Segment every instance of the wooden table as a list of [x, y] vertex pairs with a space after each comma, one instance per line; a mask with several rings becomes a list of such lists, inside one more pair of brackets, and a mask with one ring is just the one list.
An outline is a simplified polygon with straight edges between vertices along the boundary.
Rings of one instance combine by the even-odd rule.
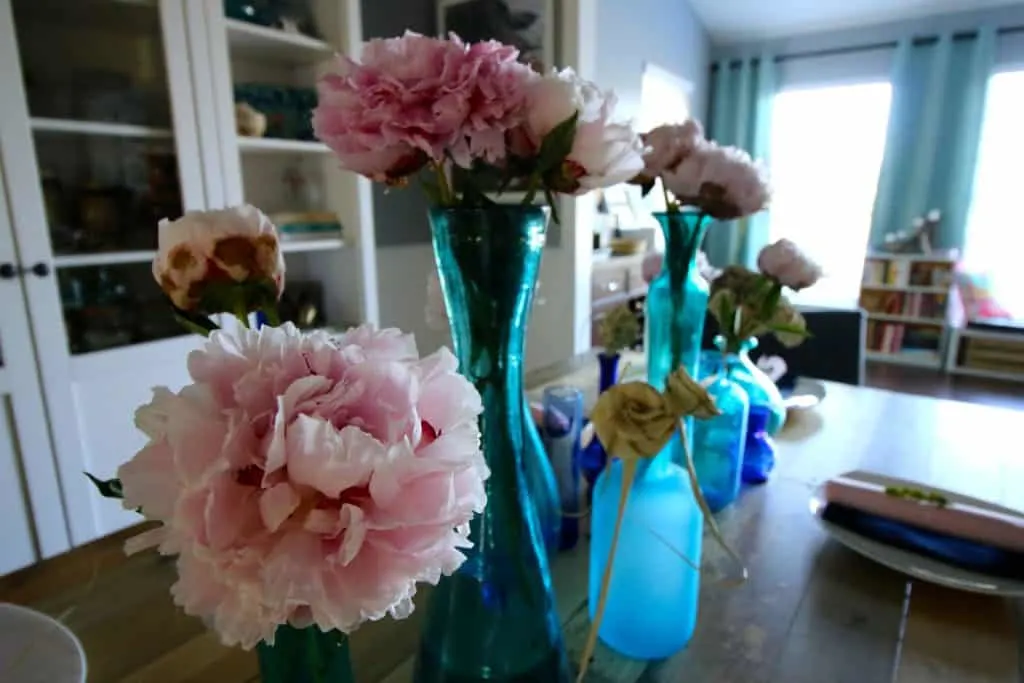
[[[1024, 683], [1024, 608], [1017, 602], [951, 591], [915, 581], [873, 563], [829, 540], [808, 513], [808, 497], [815, 485], [837, 473], [859, 468], [923, 481], [1010, 506], [1024, 505], [1024, 451], [1016, 434], [1024, 416], [1016, 411], [831, 384], [825, 401], [816, 410], [794, 416], [779, 437], [779, 466], [769, 484], [748, 490], [719, 519], [727, 538], [746, 560], [751, 578], [741, 587], [728, 587], [709, 578], [703, 582], [698, 627], [689, 648], [669, 660], [650, 664], [628, 661], [600, 647], [590, 681], [608, 683], [762, 683], [1005, 683]], [[173, 565], [151, 553], [124, 558], [120, 533], [0, 580], [0, 600], [27, 604], [63, 618], [82, 640], [89, 658], [90, 683], [248, 683], [258, 679], [254, 655], [225, 648], [194, 619], [182, 615], [172, 604], [167, 589], [173, 579]], [[359, 683], [408, 683], [423, 609], [404, 622], [383, 621], [365, 626], [352, 638], [353, 661]], [[584, 545], [559, 557], [553, 567], [558, 608], [565, 621], [569, 656], [577, 658], [588, 624], [585, 612], [587, 549]], [[565, 367], [534, 374], [532, 385], [567, 377]], [[725, 567], [725, 556], [706, 538], [706, 560]], [[569, 377], [577, 383], [597, 376], [589, 369]], [[416, 602], [422, 605], [430, 590], [422, 590]]]

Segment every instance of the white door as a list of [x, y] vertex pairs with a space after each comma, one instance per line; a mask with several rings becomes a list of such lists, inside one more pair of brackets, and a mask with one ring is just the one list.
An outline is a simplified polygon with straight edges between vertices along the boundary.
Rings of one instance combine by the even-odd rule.
[[158, 219], [206, 206], [184, 15], [184, 0], [0, 0], [0, 157], [9, 171], [7, 181], [13, 226], [22, 264], [30, 270], [23, 280], [72, 544], [79, 544], [138, 521], [138, 517], [94, 493], [82, 471], [109, 478], [144, 442], [132, 423], [134, 409], [149, 398], [152, 386], [165, 384], [176, 390], [186, 381], [186, 354], [199, 340], [180, 334], [150, 273]]
[[0, 458], [0, 565], [0, 575], [67, 550], [69, 546], [68, 530], [48, 430], [21, 283], [21, 272], [14, 244], [4, 186], [4, 171], [0, 164]]

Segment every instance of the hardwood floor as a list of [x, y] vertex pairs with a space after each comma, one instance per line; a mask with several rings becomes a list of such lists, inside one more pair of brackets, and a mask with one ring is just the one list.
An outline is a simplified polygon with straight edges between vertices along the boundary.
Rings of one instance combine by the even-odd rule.
[[1024, 384], [970, 377], [956, 376], [922, 368], [916, 368], [868, 362], [866, 374], [866, 384], [871, 387], [925, 396], [1024, 410]]

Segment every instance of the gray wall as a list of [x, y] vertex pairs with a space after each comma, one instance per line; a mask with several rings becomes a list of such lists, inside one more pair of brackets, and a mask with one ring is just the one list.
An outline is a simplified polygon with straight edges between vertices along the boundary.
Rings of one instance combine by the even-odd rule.
[[640, 102], [641, 79], [645, 62], [649, 61], [690, 81], [694, 87], [692, 104], [693, 114], [702, 120], [706, 114], [708, 78], [711, 46], [708, 33], [686, 0], [598, 0], [598, 11], [596, 80], [602, 87], [614, 89], [619, 96], [621, 111], [627, 116], [635, 116]]
[[1024, 4], [1005, 7], [938, 15], [859, 28], [800, 35], [772, 40], [715, 45], [713, 51], [713, 60], [745, 57], [767, 52], [779, 56], [863, 46], [897, 41], [907, 36], [928, 36], [950, 31], [973, 30], [984, 24], [1000, 27], [1024, 26]]

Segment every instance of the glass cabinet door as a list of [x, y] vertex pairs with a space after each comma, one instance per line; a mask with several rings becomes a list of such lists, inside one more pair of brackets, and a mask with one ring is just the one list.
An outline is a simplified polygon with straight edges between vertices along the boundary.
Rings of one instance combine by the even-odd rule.
[[45, 212], [45, 234], [52, 257], [70, 354], [81, 354], [181, 335], [150, 272], [160, 218], [178, 218], [186, 208], [200, 208], [204, 203], [198, 167], [191, 173], [188, 164], [199, 164], [192, 96], [188, 91], [188, 55], [173, 52], [185, 49], [183, 5], [165, 0], [10, 0], [40, 190]]

